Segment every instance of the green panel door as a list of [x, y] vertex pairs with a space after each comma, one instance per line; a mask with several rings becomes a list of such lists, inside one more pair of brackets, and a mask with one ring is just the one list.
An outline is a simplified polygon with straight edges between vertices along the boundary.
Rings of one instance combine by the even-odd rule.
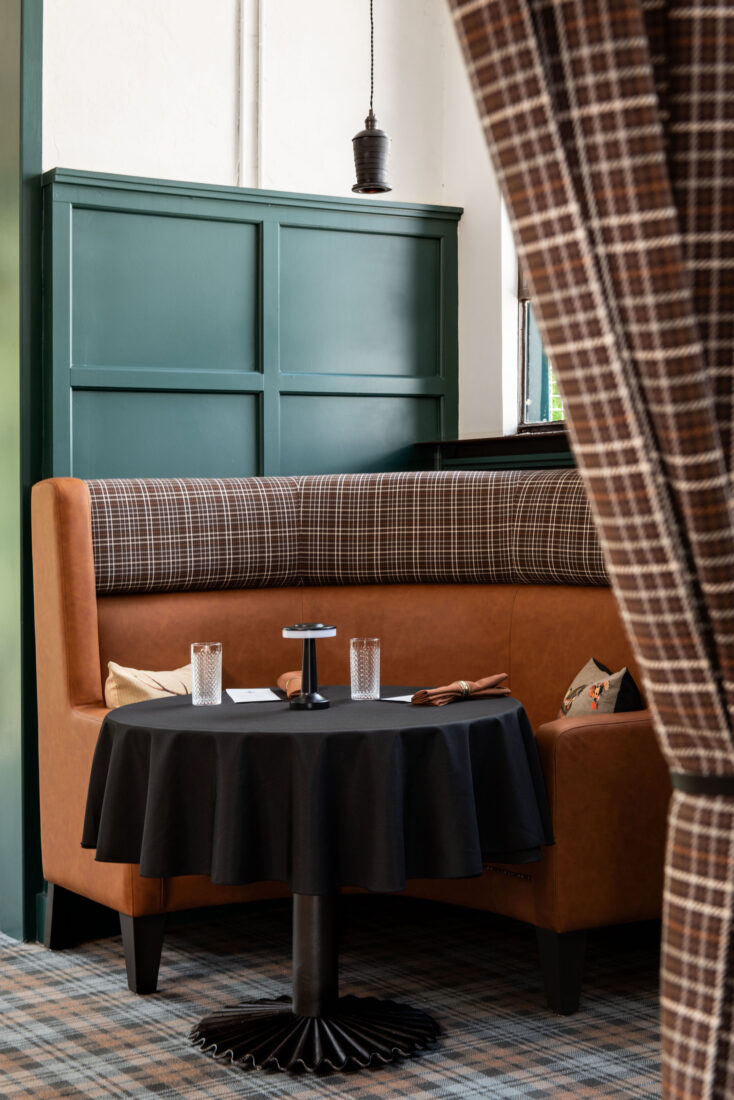
[[74, 391], [73, 402], [73, 475], [83, 478], [126, 477], [203, 477], [250, 476], [258, 472], [258, 397], [254, 395], [196, 393], [93, 391]]
[[280, 247], [280, 367], [283, 372], [305, 372], [349, 375], [433, 377], [441, 371], [441, 252], [440, 239], [428, 236], [340, 231], [327, 229], [282, 227]]
[[316, 396], [290, 395], [281, 399], [281, 433], [282, 473], [291, 475], [333, 472], [364, 472], [412, 469], [416, 462], [413, 446], [414, 441], [436, 438], [439, 430], [440, 401], [432, 398], [343, 396]]
[[259, 307], [258, 228], [253, 224], [188, 217], [170, 217], [81, 208], [72, 212], [72, 366], [250, 371], [258, 369], [258, 313]]

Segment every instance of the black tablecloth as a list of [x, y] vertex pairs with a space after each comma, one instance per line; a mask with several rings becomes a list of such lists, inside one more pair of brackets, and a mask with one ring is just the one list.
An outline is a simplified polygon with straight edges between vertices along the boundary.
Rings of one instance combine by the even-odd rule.
[[[483, 862], [528, 862], [540, 859], [540, 846], [553, 843], [544, 783], [532, 731], [521, 704], [511, 697], [464, 700], [439, 709], [385, 702], [351, 703], [347, 687], [321, 689], [333, 704], [328, 711], [291, 711], [286, 703], [234, 704], [225, 696], [222, 706], [192, 707], [190, 696], [134, 704], [113, 710], [104, 720], [93, 761], [82, 843], [104, 861], [139, 863], [143, 876], [207, 875], [218, 884], [242, 884], [264, 880], [283, 880], [297, 893], [320, 894], [351, 884], [377, 891], [401, 890], [409, 877], [451, 878], [481, 874]], [[410, 693], [407, 688], [383, 688], [383, 695]]]

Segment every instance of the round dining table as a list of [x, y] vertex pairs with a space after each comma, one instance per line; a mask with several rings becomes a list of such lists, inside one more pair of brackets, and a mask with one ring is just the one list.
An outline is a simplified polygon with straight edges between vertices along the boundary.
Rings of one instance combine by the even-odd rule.
[[131, 704], [109, 712], [100, 731], [91, 771], [82, 845], [96, 850], [97, 860], [138, 864], [142, 876], [205, 875], [220, 885], [270, 881], [286, 882], [293, 894], [292, 996], [241, 1004], [209, 1014], [196, 1025], [190, 1036], [203, 1050], [246, 1067], [318, 1071], [361, 1067], [417, 1053], [436, 1042], [440, 1027], [428, 1014], [398, 1001], [339, 996], [336, 903], [340, 887], [356, 887], [379, 892], [402, 891], [409, 879], [480, 876], [486, 863], [526, 863], [541, 859], [541, 847], [553, 842], [546, 792], [533, 733], [521, 703], [512, 697], [466, 698], [444, 707], [414, 706], [387, 697], [412, 695], [412, 687], [383, 687], [380, 701], [353, 702], [346, 687], [325, 687], [329, 710], [291, 710], [284, 697], [275, 702], [233, 703], [225, 694], [221, 706], [193, 706], [189, 695]]

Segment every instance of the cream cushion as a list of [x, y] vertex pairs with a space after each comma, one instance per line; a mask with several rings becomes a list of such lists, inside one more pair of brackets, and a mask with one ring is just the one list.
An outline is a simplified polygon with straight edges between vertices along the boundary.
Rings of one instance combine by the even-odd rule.
[[111, 708], [141, 701], [191, 693], [192, 687], [192, 669], [191, 664], [169, 671], [147, 671], [122, 666], [112, 661], [108, 661], [108, 675], [105, 685], [105, 704]]

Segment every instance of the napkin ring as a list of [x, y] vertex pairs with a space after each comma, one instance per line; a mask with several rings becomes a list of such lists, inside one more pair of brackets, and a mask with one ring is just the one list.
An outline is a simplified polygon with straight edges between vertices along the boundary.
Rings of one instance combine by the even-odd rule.
[[465, 680], [459, 680], [458, 682], [461, 692], [462, 697], [466, 698], [470, 696], [471, 692], [469, 685]]

